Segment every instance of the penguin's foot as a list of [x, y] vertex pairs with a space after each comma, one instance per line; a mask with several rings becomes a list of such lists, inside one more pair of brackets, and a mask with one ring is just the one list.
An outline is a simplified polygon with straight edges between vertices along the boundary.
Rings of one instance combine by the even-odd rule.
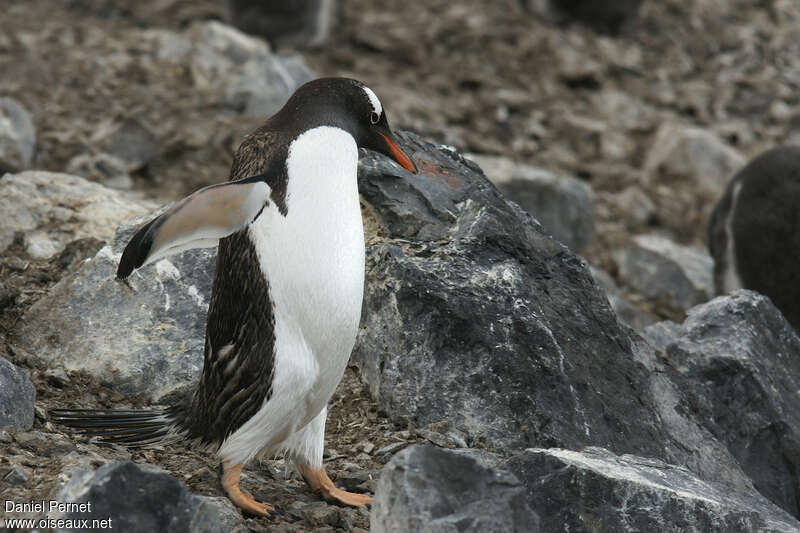
[[303, 476], [308, 485], [314, 490], [319, 490], [327, 501], [332, 501], [355, 507], [364, 506], [371, 503], [372, 499], [370, 496], [364, 494], [347, 492], [336, 487], [332, 481], [328, 476], [324, 467], [317, 470], [314, 470], [307, 466], [303, 470]]
[[242, 511], [261, 516], [268, 516], [273, 511], [273, 507], [255, 500], [249, 493], [242, 491], [239, 487], [239, 483], [243, 464], [238, 464], [234, 465], [229, 461], [223, 461], [223, 472], [221, 478], [221, 483], [231, 502], [242, 510]]

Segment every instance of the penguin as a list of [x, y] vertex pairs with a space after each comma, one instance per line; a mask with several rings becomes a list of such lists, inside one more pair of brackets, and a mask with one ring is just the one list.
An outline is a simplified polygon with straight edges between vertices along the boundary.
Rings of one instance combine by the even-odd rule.
[[800, 252], [800, 148], [796, 146], [783, 146], [766, 151], [752, 160], [731, 179], [724, 194], [714, 208], [708, 224], [708, 246], [714, 261], [714, 281], [717, 294], [726, 294], [740, 288], [755, 290], [769, 297], [796, 330], [800, 331], [800, 271], [797, 267], [797, 258]]
[[245, 138], [235, 154], [229, 181], [200, 189], [141, 227], [123, 249], [116, 276], [123, 281], [135, 270], [167, 256], [190, 248], [219, 246], [207, 320], [203, 370], [194, 392], [170, 407], [155, 410], [63, 409], [50, 411], [53, 420], [117, 444], [139, 445], [184, 440], [212, 449], [221, 461], [221, 484], [231, 501], [245, 512], [263, 516], [273, 512], [273, 506], [257, 501], [238, 487], [243, 466], [253, 458], [283, 454], [297, 469], [309, 486], [329, 500], [352, 506], [364, 506], [372, 501], [368, 495], [346, 492], [334, 486], [322, 463], [327, 405], [342, 377], [354, 345], [361, 314], [365, 268], [365, 245], [357, 182], [359, 146], [387, 155], [408, 171], [417, 174], [416, 165], [397, 143], [378, 96], [362, 82], [344, 78], [321, 78], [302, 85], [276, 114]]

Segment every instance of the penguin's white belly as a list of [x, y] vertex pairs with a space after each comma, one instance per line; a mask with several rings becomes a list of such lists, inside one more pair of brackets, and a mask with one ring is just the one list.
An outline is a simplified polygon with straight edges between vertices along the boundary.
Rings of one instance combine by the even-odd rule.
[[281, 215], [273, 204], [251, 225], [250, 232], [267, 279], [275, 316], [275, 369], [272, 398], [287, 402], [287, 416], [292, 417], [293, 431], [303, 427], [325, 406], [338, 385], [355, 341], [360, 318], [364, 284], [365, 248], [356, 177], [358, 152], [354, 139], [350, 134], [336, 128], [320, 127], [306, 132], [292, 144], [287, 162], [289, 178], [287, 192], [287, 216]]

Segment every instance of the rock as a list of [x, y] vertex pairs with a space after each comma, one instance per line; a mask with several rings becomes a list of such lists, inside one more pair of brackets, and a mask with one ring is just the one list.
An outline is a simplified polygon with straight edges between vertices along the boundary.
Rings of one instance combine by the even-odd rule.
[[34, 126], [28, 113], [19, 102], [11, 98], [5, 97], [0, 97], [0, 174], [7, 172], [17, 172], [30, 166], [34, 151], [36, 137]]
[[686, 469], [656, 460], [628, 455], [618, 456], [599, 448], [588, 448], [582, 451], [558, 449], [530, 449], [510, 459], [504, 466], [517, 476], [527, 488], [528, 503], [541, 519], [541, 531], [679, 531], [686, 533], [723, 532], [727, 533], [760, 531], [767, 532], [800, 532], [800, 523], [783, 511], [754, 492], [732, 492], [725, 485], [708, 483], [696, 477]]
[[624, 282], [643, 295], [673, 309], [684, 311], [697, 304], [707, 301], [713, 294], [712, 270], [714, 263], [704, 250], [679, 245], [664, 237], [652, 234], [633, 237], [631, 247], [616, 251], [613, 256], [619, 270], [619, 276]]
[[18, 294], [14, 290], [7, 288], [0, 280], [0, 312], [1, 312], [8, 307], [14, 304], [15, 301]]
[[726, 297], [720, 297], [692, 309], [681, 326], [653, 326], [645, 332], [663, 352], [668, 362], [669, 376], [683, 396], [679, 409], [693, 414], [710, 433], [726, 446], [752, 480], [759, 492], [793, 515], [800, 515], [797, 496], [800, 492], [800, 446], [800, 416], [796, 408], [800, 398], [800, 339], [790, 325], [766, 297], [744, 289]]
[[557, 239], [575, 251], [585, 248], [590, 242], [595, 230], [595, 196], [590, 186], [584, 182], [568, 176], [559, 176], [544, 170], [522, 164], [516, 164], [506, 158], [489, 156], [469, 156], [478, 164], [488, 177], [507, 197], [515, 202], [532, 215]]
[[521, 0], [522, 4], [528, 9], [547, 20], [558, 22], [578, 21], [600, 32], [618, 34], [626, 22], [636, 17], [641, 0], [617, 0], [613, 2], [598, 2], [590, 0]]
[[652, 222], [655, 217], [657, 211], [655, 203], [651, 199], [642, 189], [637, 186], [629, 186], [618, 194], [611, 196], [611, 201], [615, 203], [623, 213], [629, 215], [634, 223], [639, 226]]
[[[156, 136], [151, 130], [136, 119], [129, 118], [115, 123], [109, 122], [103, 123], [94, 134], [92, 139], [101, 149], [126, 165], [128, 172], [136, 171], [147, 165], [156, 156], [157, 142]], [[117, 162], [111, 162], [112, 167]]]
[[397, 454], [382, 470], [370, 517], [370, 531], [375, 533], [447, 531], [474, 532], [498, 531], [509, 532], [539, 532], [538, 519], [525, 502], [525, 490], [517, 479], [506, 471], [484, 467], [471, 457], [429, 446], [415, 445]]
[[[282, 106], [297, 87], [315, 77], [300, 55], [279, 56], [271, 53], [268, 45], [259, 39], [248, 36], [231, 27], [215, 21], [194, 24], [186, 33], [193, 46], [189, 59], [193, 76], [197, 85], [215, 87], [221, 92], [225, 103], [242, 111], [248, 116], [265, 117], [274, 113]], [[159, 34], [154, 34], [159, 41], [164, 40]]]
[[245, 115], [253, 117], [268, 117], [278, 111], [298, 86], [314, 77], [310, 70], [306, 68], [306, 72], [300, 73], [298, 60], [293, 60], [294, 70], [297, 78], [293, 78], [277, 56], [268, 55], [258, 60], [252, 60], [242, 65], [240, 75], [230, 81], [226, 89], [225, 96], [227, 103], [243, 111]]
[[104, 153], [97, 153], [95, 154], [80, 154], [71, 159], [67, 165], [67, 172], [76, 175], [101, 182], [108, 187], [127, 190], [132, 188], [133, 182], [129, 173], [130, 169], [129, 165], [124, 161], [112, 155]]
[[613, 280], [609, 274], [601, 270], [594, 267], [590, 267], [591, 274], [596, 283], [605, 291], [609, 304], [619, 319], [625, 324], [638, 331], [640, 331], [654, 322], [654, 318], [644, 311], [637, 308], [624, 298]]
[[0, 356], [0, 428], [11, 426], [20, 431], [24, 431], [32, 427], [34, 419], [35, 390], [29, 378], [22, 370]]
[[336, 0], [302, 0], [289, 3], [278, 0], [227, 0], [225, 4], [227, 17], [231, 24], [245, 32], [263, 37], [278, 45], [288, 45], [303, 47], [312, 47], [321, 45], [328, 37], [334, 24], [337, 20], [338, 8]]
[[[111, 528], [133, 533], [144, 532], [228, 533], [234, 531], [246, 531], [239, 514], [227, 498], [192, 495], [185, 485], [170, 475], [148, 465], [138, 465], [127, 461], [106, 463], [96, 470], [89, 468], [77, 469], [71, 473], [69, 480], [55, 499], [60, 502], [80, 503], [91, 503], [91, 509], [87, 512], [70, 511], [57, 514], [50, 518], [68, 520], [107, 520]], [[53, 529], [57, 532], [94, 531], [90, 528], [64, 529]]]
[[546, 442], [571, 447], [602, 443], [611, 449], [664, 457], [666, 437], [651, 405], [644, 366], [634, 360], [628, 330], [620, 327], [604, 295], [593, 281], [585, 262], [546, 235], [533, 219], [503, 198], [474, 165], [450, 149], [429, 145], [412, 134], [397, 134], [422, 171], [411, 176], [386, 158], [369, 155], [361, 160], [360, 190], [372, 213], [365, 223], [381, 226], [367, 250], [367, 277], [361, 327], [352, 359], [362, 367], [362, 375], [381, 408], [397, 424], [419, 427], [438, 422], [465, 435], [466, 444], [484, 443], [492, 449], [511, 450]]
[[9, 468], [8, 472], [0, 476], [4, 482], [13, 485], [22, 485], [26, 484], [30, 477], [29, 471], [20, 465], [14, 465]]
[[[752, 482], [725, 445], [717, 439], [693, 413], [684, 407], [685, 401], [683, 390], [670, 378], [670, 372], [661, 354], [656, 352], [649, 344], [640, 338], [634, 336], [634, 356], [648, 369], [649, 387], [656, 406], [656, 414], [660, 419], [669, 435], [669, 451], [667, 455], [667, 462], [685, 467], [705, 481], [723, 484], [736, 491], [755, 491]], [[645, 329], [643, 333], [649, 342], [656, 341], [652, 333], [658, 331], [656, 337], [672, 339], [672, 328], [661, 326], [678, 325], [668, 322], [661, 322]]]
[[139, 226], [156, 215], [152, 213], [119, 227], [113, 242], [60, 281], [24, 315], [19, 331], [21, 343], [51, 367], [61, 367], [67, 371], [84, 370], [113, 385], [115, 389], [125, 394], [144, 395], [162, 401], [168, 394], [186, 391], [201, 373], [206, 317], [215, 262], [216, 248], [192, 250], [164, 259], [137, 272], [129, 279], [132, 289], [114, 279], [122, 249]]
[[745, 159], [743, 155], [725, 143], [713, 133], [703, 129], [668, 123], [661, 126], [657, 132], [644, 162], [644, 174], [646, 183], [650, 184], [669, 178], [686, 178], [696, 183], [702, 190], [717, 195], [723, 190], [730, 175], [744, 165]]
[[800, 147], [784, 146], [762, 153], [733, 177], [724, 194], [715, 207], [709, 222], [708, 234], [709, 250], [714, 259], [714, 283], [717, 294], [729, 293], [739, 288], [752, 289], [768, 296], [799, 332], [800, 330], [800, 286], [797, 282], [797, 257], [800, 252], [800, 215], [796, 207], [800, 204], [800, 175], [797, 171], [800, 160]]
[[41, 171], [27, 171], [19, 174], [4, 176], [0, 182], [0, 212], [4, 213], [4, 222], [0, 227], [0, 254], [14, 241], [16, 232], [23, 232], [27, 252], [37, 258], [48, 258], [62, 251], [67, 244], [77, 239], [91, 237], [108, 241], [114, 234], [114, 229], [119, 223], [154, 208], [154, 204], [104, 187], [75, 176]]

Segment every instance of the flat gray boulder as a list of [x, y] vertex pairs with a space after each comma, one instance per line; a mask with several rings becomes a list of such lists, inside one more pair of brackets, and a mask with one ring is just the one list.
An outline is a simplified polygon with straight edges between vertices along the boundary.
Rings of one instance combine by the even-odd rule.
[[686, 469], [656, 460], [629, 455], [618, 456], [599, 448], [588, 448], [582, 451], [559, 449], [530, 449], [510, 459], [504, 466], [518, 477], [526, 487], [529, 505], [541, 518], [541, 531], [567, 531], [574, 533], [601, 531], [614, 531], [703, 533], [800, 532], [800, 522], [755, 492], [732, 491], [725, 485], [705, 482]]

